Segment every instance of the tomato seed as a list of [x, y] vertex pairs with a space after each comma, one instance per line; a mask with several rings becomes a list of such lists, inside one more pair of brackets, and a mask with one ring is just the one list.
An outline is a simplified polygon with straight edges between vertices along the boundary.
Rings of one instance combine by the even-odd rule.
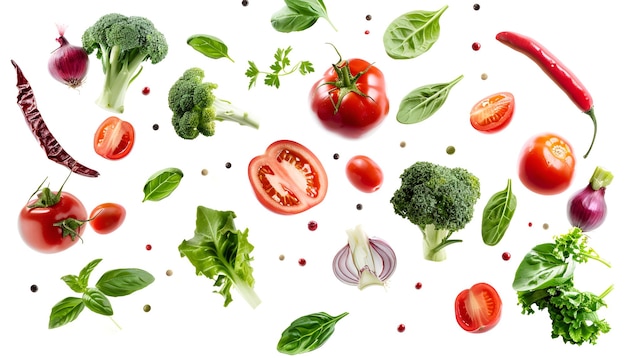
[[226, 168], [228, 169], [232, 167], [232, 164], [230, 162], [226, 162], [225, 165]]
[[30, 286], [31, 293], [32, 291], [33, 293], [38, 291], [38, 286], [34, 284]]
[[173, 275], [173, 271], [170, 269], [169, 268], [166, 272], [166, 276], [171, 276]]
[[146, 88], [145, 86], [142, 90], [142, 94], [144, 95], [148, 95], [150, 92], [150, 88], [146, 86]]
[[153, 124], [152, 129], [156, 131], [157, 130], [159, 129], [159, 125], [157, 124]]
[[315, 231], [318, 227], [318, 223], [315, 221], [309, 221], [308, 224], [308, 229], [311, 231]]
[[415, 286], [415, 288], [419, 290], [420, 289], [422, 288], [423, 284], [421, 282], [417, 282]]
[[153, 247], [149, 244], [147, 244], [145, 248], [146, 248], [146, 250], [150, 251], [152, 248]]
[[298, 264], [301, 266], [305, 266], [306, 264], [306, 260], [304, 258], [300, 258], [298, 261]]
[[369, 21], [372, 19], [372, 16], [368, 14], [368, 16], [367, 14], [365, 18], [368, 22]]
[[508, 252], [504, 252], [502, 255], [502, 259], [505, 261], [507, 261], [511, 258], [511, 254]]
[[480, 5], [477, 3], [476, 2], [473, 6], [473, 8], [476, 12], [477, 11], [480, 9]]
[[472, 49], [475, 51], [478, 51], [481, 47], [480, 43], [476, 42], [475, 41], [472, 45]]
[[399, 326], [398, 324], [397, 331], [401, 333], [405, 331], [406, 328], [404, 324], [400, 324]]
[[151, 306], [149, 304], [145, 304], [143, 308], [144, 312], [149, 312], [151, 310]]

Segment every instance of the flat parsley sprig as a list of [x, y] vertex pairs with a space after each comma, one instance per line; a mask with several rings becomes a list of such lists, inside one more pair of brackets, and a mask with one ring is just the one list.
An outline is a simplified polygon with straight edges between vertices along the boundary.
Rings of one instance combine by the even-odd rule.
[[249, 66], [245, 73], [246, 76], [250, 78], [248, 89], [250, 90], [256, 83], [259, 76], [264, 76], [264, 82], [267, 86], [279, 88], [280, 86], [280, 77], [288, 75], [298, 71], [303, 75], [314, 72], [313, 64], [309, 61], [300, 61], [291, 67], [291, 61], [288, 56], [292, 50], [291, 45], [285, 49], [278, 48], [274, 56], [275, 62], [270, 67], [270, 71], [261, 71], [253, 61], [248, 61]]

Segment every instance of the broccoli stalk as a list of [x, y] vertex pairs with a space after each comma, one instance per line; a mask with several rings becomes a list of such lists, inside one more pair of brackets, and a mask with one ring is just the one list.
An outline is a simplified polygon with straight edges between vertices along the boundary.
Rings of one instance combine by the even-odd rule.
[[202, 69], [194, 67], [186, 70], [183, 74], [172, 86], [168, 94], [168, 101], [169, 107], [172, 111], [172, 124], [177, 134], [184, 139], [195, 139], [201, 134], [208, 137], [215, 135], [215, 121], [230, 121], [257, 129], [260, 125], [248, 115], [248, 113], [234, 106], [231, 102], [215, 97], [213, 91], [218, 87], [216, 83], [203, 82], [205, 74]]
[[100, 59], [105, 77], [103, 88], [96, 102], [102, 108], [119, 113], [123, 113], [125, 99], [128, 88], [141, 72], [143, 68], [142, 63], [150, 61], [153, 65], [163, 60], [168, 52], [168, 46], [164, 35], [157, 30], [151, 21], [143, 17], [133, 16], [129, 17], [116, 13], [111, 13], [103, 16], [84, 32], [82, 37], [83, 47], [88, 54], [95, 52], [97, 58]]
[[472, 219], [475, 205], [480, 197], [480, 186], [479, 179], [463, 168], [450, 168], [427, 162], [416, 162], [401, 174], [401, 186], [395, 191], [391, 200], [395, 213], [408, 220], [419, 227], [423, 235], [423, 255], [426, 260], [435, 261], [444, 261], [446, 257], [445, 247], [454, 243], [462, 242], [462, 240], [450, 240], [451, 235], [460, 230]]

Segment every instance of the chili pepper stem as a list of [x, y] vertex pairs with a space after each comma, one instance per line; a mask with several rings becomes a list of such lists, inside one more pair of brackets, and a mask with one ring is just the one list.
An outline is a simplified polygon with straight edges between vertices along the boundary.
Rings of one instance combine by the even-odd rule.
[[583, 156], [583, 158], [587, 158], [594, 144], [597, 132], [597, 123], [595, 115], [594, 108], [592, 107], [589, 111], [585, 112], [588, 116], [589, 115], [593, 123], [594, 129], [591, 145], [587, 151]]

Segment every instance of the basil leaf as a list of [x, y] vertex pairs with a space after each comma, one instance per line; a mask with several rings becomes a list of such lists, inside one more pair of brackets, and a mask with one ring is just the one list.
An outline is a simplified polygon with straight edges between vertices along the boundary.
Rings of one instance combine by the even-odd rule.
[[95, 259], [85, 266], [81, 271], [78, 278], [81, 286], [84, 290], [80, 292], [84, 292], [88, 285], [88, 281], [90, 277], [91, 273], [95, 268], [102, 260], [103, 259]]
[[439, 110], [443, 105], [447, 99], [452, 88], [465, 76], [461, 75], [451, 82], [426, 85], [413, 90], [401, 100], [396, 118], [398, 122], [405, 124], [414, 124], [426, 120]]
[[383, 42], [386, 53], [393, 59], [409, 59], [417, 57], [428, 51], [439, 38], [440, 30], [439, 20], [441, 16], [448, 7], [447, 5], [436, 11], [414, 11], [406, 13], [398, 17], [391, 22], [383, 34]]
[[140, 269], [134, 269], [119, 269], [107, 271], [102, 275], [96, 284], [96, 287], [107, 296], [116, 297], [128, 295], [134, 292], [144, 288], [154, 282], [155, 278], [149, 273]]
[[575, 262], [570, 260], [565, 261], [559, 258], [554, 255], [555, 244], [551, 243], [546, 243], [535, 246], [530, 252], [528, 252], [516, 270], [514, 281], [512, 285], [515, 290], [520, 291], [532, 291], [542, 289], [551, 286], [558, 286], [572, 279], [575, 267]]
[[96, 313], [104, 315], [109, 316], [113, 315], [113, 310], [109, 300], [101, 291], [96, 288], [89, 288], [83, 293], [82, 300], [87, 308]]
[[74, 275], [66, 275], [60, 278], [69, 286], [69, 288], [73, 291], [77, 293], [83, 293], [87, 286], [83, 286], [80, 281], [78, 276]]
[[143, 189], [144, 195], [143, 203], [147, 200], [154, 201], [159, 201], [169, 196], [178, 186], [183, 176], [182, 170], [175, 168], [168, 168], [157, 172], [148, 179]]
[[284, 33], [294, 32], [306, 30], [315, 24], [319, 18], [318, 16], [303, 15], [290, 8], [285, 6], [273, 14], [271, 18], [271, 23], [273, 28], [278, 31]]
[[336, 323], [349, 313], [346, 312], [334, 317], [324, 312], [319, 312], [301, 317], [292, 322], [289, 327], [284, 330], [277, 345], [277, 350], [282, 353], [293, 355], [312, 351], [322, 346], [329, 338], [333, 334]]
[[336, 27], [331, 22], [327, 12], [326, 6], [322, 0], [285, 0], [285, 3], [288, 8], [292, 10], [296, 13], [309, 17], [313, 17], [322, 18], [326, 20], [331, 26], [336, 31], [337, 31]]
[[49, 323], [48, 328], [51, 329], [60, 327], [69, 323], [75, 320], [82, 311], [84, 309], [85, 305], [81, 298], [71, 297], [67, 297], [53, 306], [49, 319]]
[[228, 48], [224, 42], [218, 38], [214, 36], [202, 34], [191, 35], [187, 40], [187, 44], [189, 45], [197, 51], [210, 58], [214, 59], [227, 58], [232, 62], [236, 62], [228, 55]]
[[512, 191], [512, 180], [508, 179], [506, 188], [494, 194], [489, 200], [484, 208], [482, 220], [482, 236], [484, 243], [490, 246], [494, 246], [500, 242], [508, 228], [516, 209], [517, 201], [516, 197]]

